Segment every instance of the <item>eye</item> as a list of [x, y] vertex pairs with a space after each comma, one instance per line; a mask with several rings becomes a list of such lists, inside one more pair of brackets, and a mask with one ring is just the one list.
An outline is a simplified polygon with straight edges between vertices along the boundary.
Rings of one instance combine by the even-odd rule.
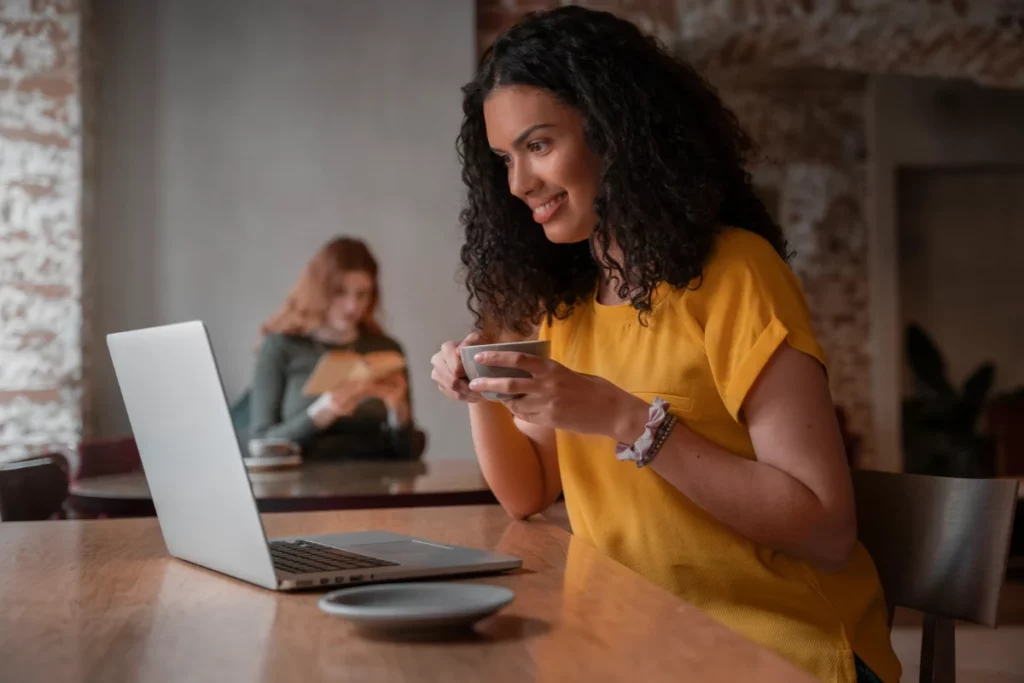
[[527, 143], [527, 149], [532, 153], [541, 153], [545, 151], [549, 148], [549, 142], [545, 140], [535, 140]]
[[504, 166], [509, 167], [512, 162], [511, 156], [506, 154], [501, 154], [503, 155], [499, 155], [499, 159], [500, 159]]

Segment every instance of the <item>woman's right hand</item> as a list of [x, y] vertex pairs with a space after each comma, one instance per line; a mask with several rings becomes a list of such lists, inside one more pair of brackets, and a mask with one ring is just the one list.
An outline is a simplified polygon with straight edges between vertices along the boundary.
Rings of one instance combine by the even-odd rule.
[[461, 342], [450, 341], [443, 344], [440, 349], [431, 359], [433, 369], [431, 377], [436, 382], [441, 393], [452, 399], [469, 403], [482, 402], [486, 400], [482, 395], [469, 389], [468, 384], [469, 380], [464, 369], [461, 359], [460, 349], [464, 346], [489, 343], [488, 339], [478, 332], [473, 332]]
[[358, 406], [369, 394], [369, 382], [349, 382], [334, 391], [324, 393], [311, 405], [307, 412], [317, 427], [323, 429], [332, 426], [339, 418], [352, 415]]
[[371, 395], [371, 383], [367, 381], [351, 381], [328, 393], [330, 397], [330, 405], [335, 417], [344, 417], [352, 415], [359, 404]]

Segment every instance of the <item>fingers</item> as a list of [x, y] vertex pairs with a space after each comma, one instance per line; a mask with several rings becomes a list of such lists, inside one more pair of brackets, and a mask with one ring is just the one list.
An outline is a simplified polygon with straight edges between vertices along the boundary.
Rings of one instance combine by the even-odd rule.
[[330, 393], [334, 402], [338, 404], [353, 400], [366, 394], [368, 387], [367, 383], [362, 381], [357, 381], [353, 382], [346, 382], [341, 386], [332, 390]]
[[436, 382], [441, 393], [452, 399], [467, 402], [480, 402], [486, 400], [479, 393], [470, 389], [467, 374], [461, 360], [460, 347], [464, 345], [471, 345], [479, 343], [486, 343], [487, 338], [479, 332], [473, 332], [460, 343], [452, 341], [446, 342], [442, 345], [440, 350], [431, 358], [432, 370], [431, 378]]
[[434, 356], [446, 365], [455, 377], [465, 377], [465, 371], [461, 359], [461, 355], [458, 351], [460, 344], [450, 341], [443, 344], [439, 353]]
[[371, 389], [375, 390], [394, 391], [400, 391], [407, 388], [407, 380], [403, 375], [395, 374], [378, 380], [371, 384]]
[[528, 397], [516, 399], [507, 399], [500, 401], [509, 411], [513, 417], [525, 422], [538, 424], [542, 422], [540, 415], [536, 407], [531, 406], [528, 401]]
[[352, 414], [358, 404], [356, 397], [350, 395], [338, 396], [331, 394], [331, 409], [337, 417], [345, 417]]
[[535, 380], [531, 378], [498, 378], [500, 377], [488, 378], [480, 377], [473, 380], [468, 384], [468, 388], [473, 391], [478, 393], [489, 392], [500, 394], [517, 395], [534, 393], [537, 388], [537, 384]]
[[436, 383], [441, 393], [452, 399], [461, 401], [476, 402], [482, 399], [477, 393], [470, 390], [466, 379], [456, 377], [450, 373], [446, 366], [443, 365], [439, 366], [435, 366], [431, 373], [431, 377]]
[[485, 335], [478, 331], [471, 332], [458, 346], [458, 347], [475, 345], [485, 343], [489, 341]]

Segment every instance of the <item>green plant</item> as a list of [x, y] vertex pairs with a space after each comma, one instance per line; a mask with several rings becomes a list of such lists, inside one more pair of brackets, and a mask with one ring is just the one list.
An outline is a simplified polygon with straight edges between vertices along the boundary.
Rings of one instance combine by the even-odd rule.
[[911, 324], [906, 331], [906, 355], [914, 380], [912, 396], [904, 400], [902, 421], [905, 471], [945, 476], [972, 477], [993, 476], [995, 467], [994, 447], [990, 438], [978, 431], [982, 412], [987, 404], [995, 376], [994, 364], [987, 362], [977, 367], [957, 390], [948, 378], [945, 359], [929, 335], [919, 325]]

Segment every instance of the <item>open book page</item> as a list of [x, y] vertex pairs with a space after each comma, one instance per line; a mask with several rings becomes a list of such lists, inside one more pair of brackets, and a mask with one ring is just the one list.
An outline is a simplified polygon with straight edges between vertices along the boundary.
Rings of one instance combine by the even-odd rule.
[[303, 390], [306, 395], [319, 395], [339, 388], [347, 382], [360, 381], [375, 381], [403, 371], [407, 365], [401, 353], [393, 351], [380, 351], [362, 354], [351, 351], [331, 351], [322, 356]]

